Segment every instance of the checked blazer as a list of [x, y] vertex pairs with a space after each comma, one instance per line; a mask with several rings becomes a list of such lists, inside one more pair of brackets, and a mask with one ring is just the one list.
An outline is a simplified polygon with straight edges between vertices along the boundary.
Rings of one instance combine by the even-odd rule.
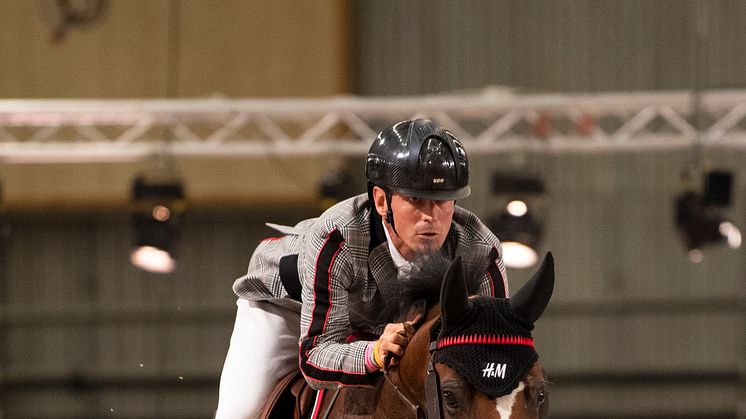
[[[301, 312], [300, 343], [300, 369], [313, 388], [333, 388], [343, 385], [374, 385], [380, 372], [367, 373], [365, 366], [365, 349], [368, 341], [347, 342], [347, 338], [353, 331], [350, 323], [349, 308], [358, 305], [371, 305], [379, 308], [390, 298], [377, 286], [387, 281], [396, 281], [398, 272], [389, 252], [381, 218], [374, 209], [366, 193], [341, 202], [330, 208], [319, 217], [301, 222], [294, 227], [274, 226], [287, 236], [263, 240], [252, 255], [247, 274], [234, 282], [234, 291], [239, 297], [251, 300], [268, 300]], [[451, 227], [443, 248], [452, 258], [461, 254], [465, 267], [484, 269], [478, 294], [507, 298], [508, 287], [499, 241], [473, 213], [456, 205]], [[294, 298], [295, 290], [287, 286], [287, 273], [283, 279], [280, 271], [288, 272], [288, 262], [295, 265], [297, 277], [301, 285], [300, 302]], [[373, 332], [380, 334], [385, 324]]]

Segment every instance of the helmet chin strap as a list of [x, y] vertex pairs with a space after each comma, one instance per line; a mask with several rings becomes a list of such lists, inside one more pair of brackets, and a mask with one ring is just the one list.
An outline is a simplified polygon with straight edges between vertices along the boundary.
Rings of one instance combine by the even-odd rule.
[[393, 231], [396, 236], [400, 237], [397, 232], [395, 226], [393, 214], [391, 203], [392, 203], [392, 194], [389, 188], [384, 189], [387, 207], [386, 218], [386, 222], [391, 225]]

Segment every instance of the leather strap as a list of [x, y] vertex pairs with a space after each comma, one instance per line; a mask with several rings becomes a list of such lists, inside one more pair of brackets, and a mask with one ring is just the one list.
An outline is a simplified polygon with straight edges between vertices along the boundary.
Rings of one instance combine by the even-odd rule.
[[437, 340], [430, 343], [430, 355], [427, 366], [425, 384], [425, 396], [427, 408], [428, 419], [442, 419], [441, 402], [440, 397], [439, 378], [437, 372], [434, 367], [433, 358], [433, 354], [436, 349]]

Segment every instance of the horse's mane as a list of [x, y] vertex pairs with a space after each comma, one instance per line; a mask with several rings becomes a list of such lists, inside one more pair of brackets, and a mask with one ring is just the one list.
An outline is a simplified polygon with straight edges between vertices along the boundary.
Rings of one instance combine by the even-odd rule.
[[[423, 256], [414, 262], [416, 273], [406, 279], [392, 280], [379, 285], [381, 295], [388, 296], [388, 300], [384, 301], [380, 305], [362, 304], [357, 305], [353, 304], [350, 309], [350, 317], [353, 324], [371, 327], [394, 322], [399, 322], [409, 318], [412, 310], [425, 311], [430, 307], [439, 303], [441, 287], [444, 276], [452, 262], [452, 258], [440, 251]], [[478, 269], [464, 265], [469, 294], [473, 294], [478, 290], [480, 278]]]

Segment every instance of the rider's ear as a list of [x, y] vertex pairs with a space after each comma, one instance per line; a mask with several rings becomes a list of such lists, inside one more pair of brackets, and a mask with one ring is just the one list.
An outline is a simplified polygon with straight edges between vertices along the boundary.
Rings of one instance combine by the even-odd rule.
[[540, 317], [547, 305], [553, 293], [554, 281], [554, 266], [552, 253], [548, 252], [544, 258], [539, 268], [527, 283], [518, 290], [509, 300], [512, 310], [523, 319], [528, 321], [532, 324]]
[[385, 191], [381, 188], [377, 186], [373, 186], [372, 192], [374, 205], [377, 212], [381, 217], [385, 217], [387, 210], [387, 206]]
[[472, 308], [472, 304], [468, 297], [468, 291], [461, 256], [459, 255], [450, 266], [444, 277], [441, 289], [440, 302], [441, 300], [441, 320], [444, 327], [460, 323], [469, 313]]

